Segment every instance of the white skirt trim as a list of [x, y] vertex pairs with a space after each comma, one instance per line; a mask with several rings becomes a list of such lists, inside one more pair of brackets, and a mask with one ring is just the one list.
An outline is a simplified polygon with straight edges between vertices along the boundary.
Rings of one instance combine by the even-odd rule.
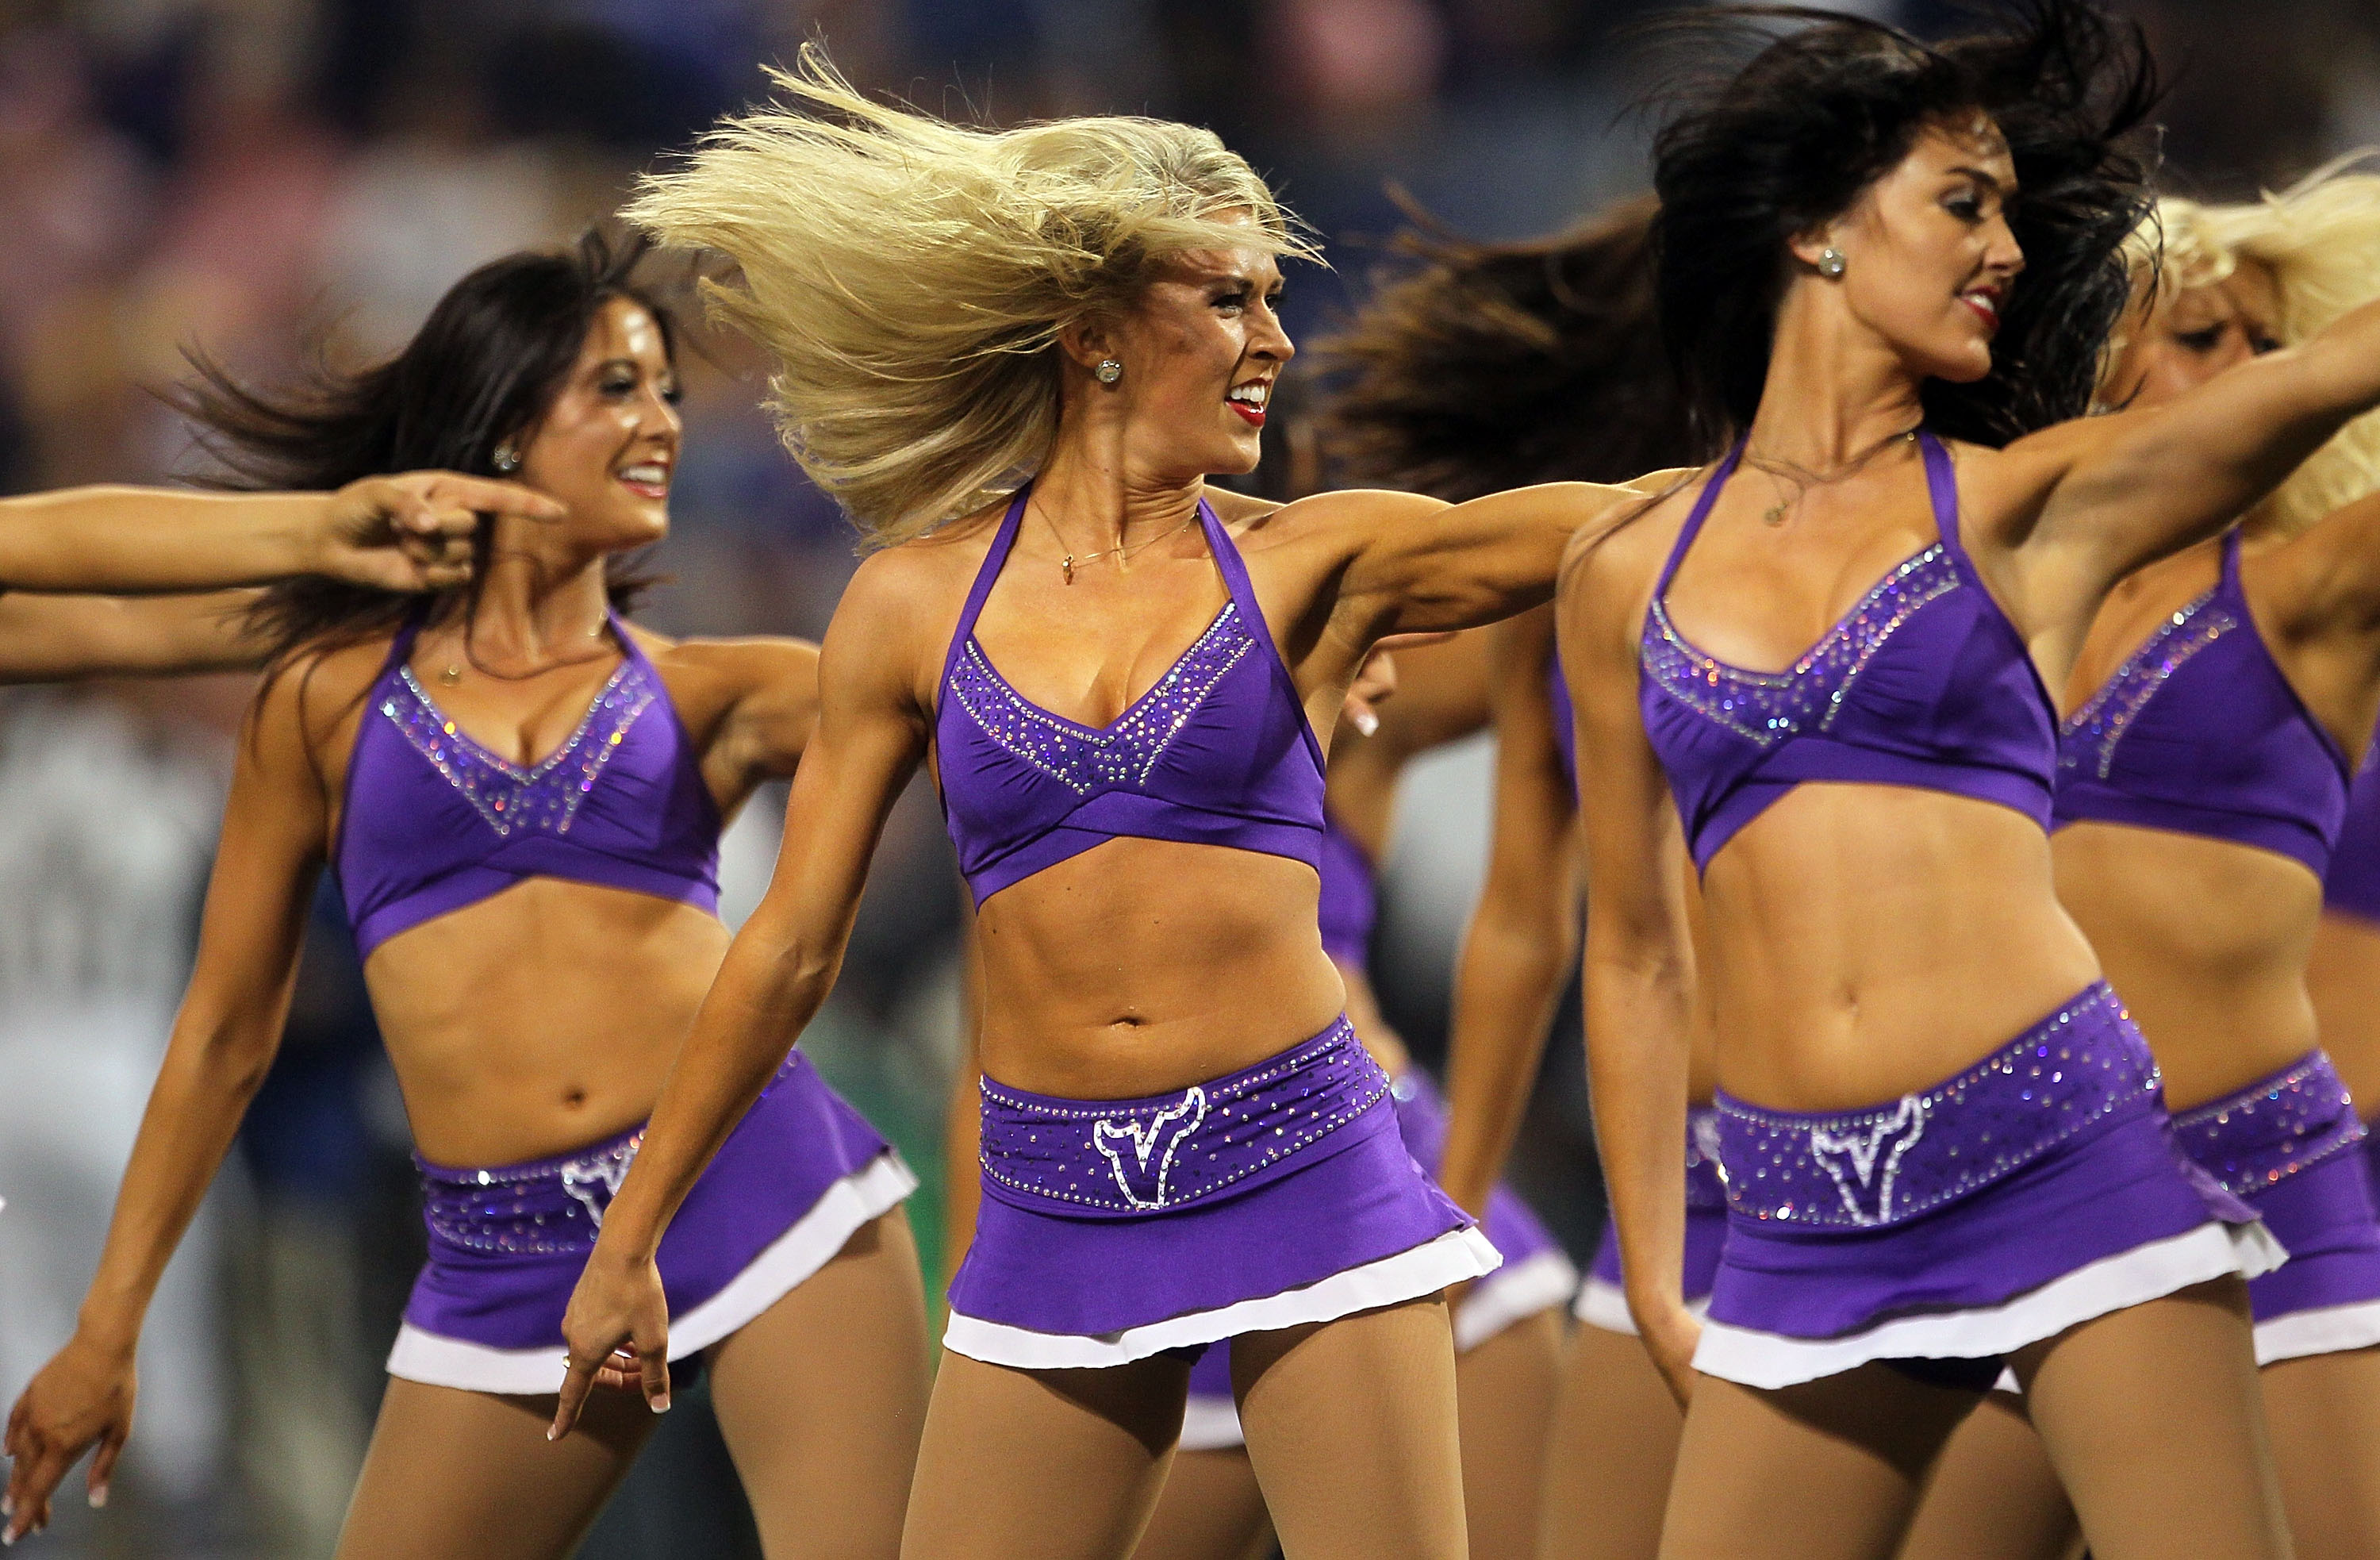
[[1187, 1400], [1178, 1449], [1186, 1452], [1225, 1450], [1245, 1446], [1245, 1436], [1233, 1397], [1194, 1395]]
[[2261, 1367], [2301, 1358], [2354, 1350], [2380, 1345], [2380, 1300], [2367, 1300], [2294, 1312], [2254, 1324], [2253, 1334], [2256, 1362]]
[[2228, 1274], [2252, 1277], [2277, 1267], [2287, 1255], [2261, 1222], [2238, 1226], [2212, 1221], [2196, 1228], [2094, 1261], [1998, 1306], [1892, 1319], [1859, 1332], [1827, 1339], [1796, 1338], [1706, 1321], [1693, 1364], [1699, 1372], [1756, 1388], [1775, 1389], [1828, 1377], [1877, 1359], [1985, 1357], [2006, 1354], [2080, 1323]]
[[1025, 1370], [1112, 1367], [1176, 1348], [1210, 1343], [1239, 1335], [1323, 1322], [1419, 1298], [1494, 1271], [1502, 1259], [1475, 1226], [1448, 1232], [1418, 1247], [1325, 1277], [1308, 1286], [1103, 1335], [1087, 1336], [1044, 1333], [952, 1312], [943, 1342], [949, 1350], [987, 1363]]
[[[1583, 1324], [1632, 1337], [1639, 1335], [1622, 1288], [1591, 1275], [1583, 1283], [1572, 1309], [1573, 1318]], [[1708, 1310], [1709, 1298], [1707, 1295], [1689, 1298], [1685, 1306], [1689, 1312], [1700, 1319]]]
[[1471, 1351], [1514, 1324], [1545, 1310], [1560, 1307], [1570, 1300], [1579, 1283], [1578, 1271], [1563, 1252], [1548, 1249], [1518, 1262], [1504, 1265], [1471, 1288], [1451, 1319], [1456, 1353]]
[[[672, 1320], [667, 1355], [674, 1361], [710, 1347], [748, 1323], [825, 1265], [861, 1227], [900, 1204], [919, 1184], [896, 1152], [888, 1149], [868, 1164], [832, 1184], [813, 1206], [714, 1295]], [[541, 1395], [557, 1392], [567, 1368], [564, 1346], [507, 1350], [431, 1333], [407, 1323], [402, 1325], [385, 1368], [391, 1376], [429, 1384], [504, 1395]]]

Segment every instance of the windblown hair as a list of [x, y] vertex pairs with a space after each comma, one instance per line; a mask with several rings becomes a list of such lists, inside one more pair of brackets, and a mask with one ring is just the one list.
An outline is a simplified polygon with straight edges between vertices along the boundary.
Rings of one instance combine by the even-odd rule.
[[[2276, 331], [2284, 347], [2302, 343], [2345, 313], [2380, 296], [2380, 174], [2350, 170], [2372, 154], [2359, 153], [2321, 168], [2288, 189], [2244, 204], [2205, 204], [2176, 197], [2159, 201], [2153, 221], [2137, 229], [2127, 251], [2143, 307], [2183, 290], [2221, 285], [2245, 261], [2268, 266], [2277, 279], [2280, 308]], [[2291, 534], [2380, 488], [2380, 412], [2353, 420], [2303, 464], [2265, 501], [2265, 511]]]
[[1461, 501], [1504, 489], [1551, 481], [1621, 481], [1659, 469], [1697, 463], [1706, 452], [1693, 434], [1681, 390], [1664, 350], [1655, 288], [1651, 231], [1657, 207], [1647, 197], [1624, 201], [1555, 236], [1519, 243], [1472, 244], [1422, 222], [1399, 236], [1393, 250], [1417, 268], [1386, 281], [1344, 329], [1317, 346], [1321, 373], [1333, 384], [1321, 434], [1336, 475]]
[[624, 215], [667, 243], [720, 250], [739, 273], [703, 290], [716, 312], [759, 342], [776, 360], [769, 401], [785, 444], [811, 478], [852, 514], [871, 547], [897, 544], [1015, 490], [1044, 460], [1059, 426], [1059, 333], [1072, 323], [1126, 311], [1168, 259], [1191, 250], [1253, 245], [1278, 254], [1318, 257], [1252, 168], [1208, 130], [1142, 117], [1075, 117], [998, 131], [965, 128], [905, 108], [878, 104], [849, 86], [815, 45], [805, 45], [795, 70], [771, 73], [785, 103], [722, 123], [676, 171], [648, 177]]
[[1730, 78], [1688, 86], [1656, 141], [1659, 290], [1664, 333], [1696, 417], [1707, 433], [1729, 434], [1750, 425], [1766, 379], [1778, 311], [1793, 268], [1789, 241], [1847, 213], [1869, 187], [1905, 157], [1921, 133], [1987, 114], [2006, 140], [2020, 184], [2006, 214], [2027, 262], [2004, 311], [1988, 377], [1970, 384], [1931, 381], [1922, 390], [1927, 420], [1944, 434], [1995, 445], [2089, 409], [2102, 347], [2129, 294], [2121, 246], [2147, 208], [2146, 168], [2121, 145], [2158, 98], [2155, 73], [2138, 25], [2113, 21], [2087, 0], [2018, 0], [1997, 28], [1934, 46], [1874, 21], [1798, 6], [1742, 6], [1686, 16], [1670, 28], [1720, 40], [1772, 21], [1797, 23]]
[[[199, 351], [188, 354], [196, 377], [166, 393], [168, 401], [195, 423], [199, 445], [218, 469], [200, 479], [212, 487], [253, 491], [334, 489], [365, 477], [429, 469], [497, 477], [492, 456], [500, 445], [527, 439], [562, 388], [605, 301], [629, 298], [652, 315], [674, 360], [674, 333], [670, 311], [634, 274], [649, 246], [641, 238], [617, 245], [592, 229], [568, 250], [516, 253], [480, 266], [450, 287], [408, 345], [391, 360], [358, 372], [340, 372], [320, 361], [298, 384], [272, 392], [250, 387]], [[247, 631], [267, 650], [268, 677], [298, 655], [390, 634], [417, 612], [434, 624], [468, 611], [480, 590], [492, 533], [485, 520], [476, 539], [472, 580], [427, 598], [306, 576], [268, 586], [248, 612]], [[627, 611], [652, 579], [617, 558], [608, 573], [613, 604]]]

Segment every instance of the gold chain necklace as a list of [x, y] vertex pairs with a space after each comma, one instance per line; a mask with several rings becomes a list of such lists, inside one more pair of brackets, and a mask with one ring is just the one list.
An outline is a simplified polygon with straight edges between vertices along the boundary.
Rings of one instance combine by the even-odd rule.
[[1792, 482], [1793, 491], [1763, 512], [1762, 521], [1768, 526], [1781, 525], [1787, 514], [1812, 488], [1837, 484], [1858, 473], [1883, 453], [1899, 444], [1914, 441], [1922, 423], [1885, 438], [1829, 474], [1821, 475], [1787, 459], [1762, 456], [1746, 445], [1743, 458], [1756, 469], [1782, 481]]
[[1191, 516], [1176, 526], [1160, 534], [1135, 542], [1123, 543], [1079, 555], [1067, 549], [1067, 544], [1056, 527], [1052, 517], [1044, 510], [1045, 524], [1062, 549], [1061, 566], [1065, 584], [1072, 585], [1076, 564], [1087, 564], [1102, 556], [1114, 555], [1121, 562], [1138, 551], [1180, 533], [1199, 518], [1195, 507]]
[[[502, 681], [523, 681], [557, 670], [599, 660], [601, 656], [585, 656], [564, 660], [530, 672], [516, 674], [501, 673], [480, 664], [470, 652], [469, 630], [467, 623], [461, 651], [463, 660], [486, 676]], [[451, 687], [460, 683], [463, 664], [450, 660], [438, 675], [442, 685]], [[608, 622], [608, 618], [588, 630], [588, 638], [601, 638]]]

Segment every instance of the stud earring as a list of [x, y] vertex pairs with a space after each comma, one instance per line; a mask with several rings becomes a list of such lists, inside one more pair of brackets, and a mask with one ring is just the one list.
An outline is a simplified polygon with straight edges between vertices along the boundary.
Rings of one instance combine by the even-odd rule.
[[498, 472], [510, 473], [519, 469], [520, 459], [517, 454], [509, 445], [498, 446], [492, 456], [492, 465]]
[[1094, 371], [1095, 376], [1101, 384], [1114, 385], [1123, 374], [1123, 365], [1117, 360], [1111, 357], [1100, 361]]
[[1838, 278], [1844, 274], [1847, 269], [1847, 257], [1838, 249], [1830, 245], [1823, 250], [1816, 265], [1819, 274], [1829, 278]]

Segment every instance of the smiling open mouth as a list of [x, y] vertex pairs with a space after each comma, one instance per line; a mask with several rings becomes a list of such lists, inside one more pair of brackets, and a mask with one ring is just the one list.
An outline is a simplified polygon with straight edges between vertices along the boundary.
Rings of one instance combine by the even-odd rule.
[[1271, 384], [1268, 379], [1233, 385], [1227, 393], [1226, 401], [1232, 410], [1258, 429], [1265, 425]]

